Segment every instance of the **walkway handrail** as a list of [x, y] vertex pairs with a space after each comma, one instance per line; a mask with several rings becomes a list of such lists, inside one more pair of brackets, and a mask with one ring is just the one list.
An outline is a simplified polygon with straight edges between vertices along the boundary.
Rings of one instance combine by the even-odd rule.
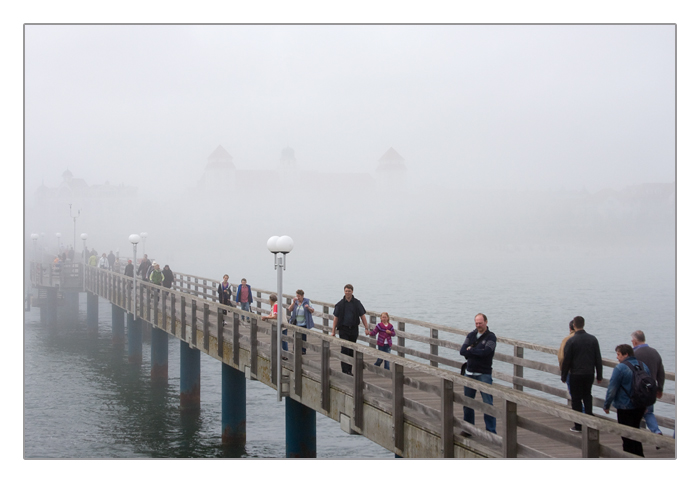
[[[289, 374], [285, 395], [302, 401], [303, 378], [320, 386], [320, 406], [315, 409], [329, 416], [336, 416], [330, 402], [331, 391], [341, 391], [354, 401], [353, 430], [371, 432], [362, 422], [366, 411], [370, 408], [393, 417], [393, 450], [401, 456], [405, 453], [403, 427], [408, 423], [439, 439], [443, 456], [453, 456], [456, 447], [462, 447], [486, 456], [505, 457], [528, 456], [547, 457], [542, 451], [518, 442], [517, 428], [523, 428], [564, 444], [579, 447], [583, 456], [629, 457], [630, 455], [600, 443], [599, 433], [610, 433], [660, 447], [675, 449], [675, 439], [620, 425], [607, 417], [586, 415], [572, 410], [565, 405], [498, 384], [488, 385], [460, 375], [451, 370], [433, 366], [398, 355], [382, 353], [373, 347], [344, 341], [317, 330], [310, 330], [285, 323], [288, 334], [282, 338], [295, 348], [285, 353], [289, 360], [282, 362], [283, 371]], [[170, 289], [137, 280], [137, 297], [136, 312], [139, 317], [240, 370], [250, 370], [252, 376], [271, 387], [275, 387], [276, 353], [276, 321], [262, 320], [260, 316], [263, 311], [256, 307], [252, 314], [211, 300], [208, 293], [212, 285], [202, 282], [203, 294], [194, 293], [194, 276], [176, 277], [177, 285]], [[132, 312], [133, 279], [114, 272], [88, 267], [85, 288]], [[500, 421], [499, 435], [492, 434], [454, 417], [454, 404], [466, 406], [494, 416]], [[517, 413], [519, 408], [528, 408], [584, 427], [581, 436], [554, 429]], [[464, 396], [460, 389], [465, 386], [492, 394], [497, 400], [494, 407]], [[331, 361], [341, 361], [353, 365], [353, 376], [331, 368]], [[369, 373], [388, 380], [389, 389], [362, 379]], [[391, 371], [376, 367], [372, 363], [377, 357], [391, 362]], [[341, 347], [353, 348], [354, 357], [340, 353]], [[320, 362], [302, 354], [303, 347], [309, 354], [320, 355]], [[471, 432], [472, 438], [461, 437], [461, 431]], [[427, 402], [430, 396], [436, 403]]]

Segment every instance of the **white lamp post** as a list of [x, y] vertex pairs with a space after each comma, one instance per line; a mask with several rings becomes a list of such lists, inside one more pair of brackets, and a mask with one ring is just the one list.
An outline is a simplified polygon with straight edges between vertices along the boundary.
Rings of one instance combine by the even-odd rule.
[[[277, 295], [278, 299], [277, 303], [278, 307], [277, 318], [277, 382], [276, 380], [278, 401], [281, 401], [281, 340], [282, 334], [281, 329], [283, 317], [283, 299], [282, 291], [283, 271], [286, 267], [286, 254], [290, 252], [293, 248], [293, 240], [288, 236], [275, 236], [268, 238], [267, 245], [268, 250], [274, 254], [275, 262], [275, 267], [277, 270]], [[282, 256], [278, 256], [281, 252]]]
[[[146, 239], [148, 235], [148, 233], [146, 232], [142, 232], [141, 234], [140, 232], [140, 237], [143, 241], [143, 251], [144, 257], [146, 254]], [[136, 263], [136, 256], [134, 256], [134, 263]]]
[[58, 246], [58, 248], [57, 252], [60, 256], [60, 244], [61, 234], [62, 233], [58, 232], [56, 234]]
[[[87, 233], [82, 233], [80, 236], [83, 242], [83, 256], [82, 254], [83, 262], [83, 291], [85, 288], [85, 281], [87, 270], [87, 265], [88, 259], [87, 254], [86, 241], [88, 237]], [[76, 247], [74, 245], [74, 251]]]
[[[133, 246], [133, 260], [134, 266], [136, 262], [137, 250], [137, 244], [141, 241], [141, 237], [137, 234], [133, 234], [129, 236], [129, 240]], [[136, 269], [133, 272], [133, 313], [134, 319], [136, 316]]]
[[74, 224], [74, 233], [73, 246], [74, 254], [77, 249], [76, 242], [76, 226], [77, 218], [80, 214], [80, 210], [79, 209], [77, 215], [73, 216], [72, 211], [72, 204], [69, 204], [69, 208], [71, 217], [73, 218]]

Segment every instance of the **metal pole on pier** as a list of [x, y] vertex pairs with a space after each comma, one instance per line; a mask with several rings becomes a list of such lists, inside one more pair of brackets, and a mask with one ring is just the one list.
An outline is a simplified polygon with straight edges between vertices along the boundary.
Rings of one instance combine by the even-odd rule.
[[[281, 391], [282, 387], [281, 380], [281, 361], [282, 357], [281, 350], [281, 343], [282, 331], [281, 329], [283, 317], [283, 271], [286, 267], [286, 254], [290, 252], [293, 248], [293, 240], [288, 236], [275, 236], [268, 238], [267, 245], [268, 250], [274, 254], [275, 262], [275, 267], [277, 270], [277, 283], [278, 299], [277, 304], [278, 308], [277, 315], [277, 339], [276, 344], [277, 348], [276, 379], [277, 393], [278, 401], [281, 401]], [[282, 256], [278, 256], [281, 252]]]

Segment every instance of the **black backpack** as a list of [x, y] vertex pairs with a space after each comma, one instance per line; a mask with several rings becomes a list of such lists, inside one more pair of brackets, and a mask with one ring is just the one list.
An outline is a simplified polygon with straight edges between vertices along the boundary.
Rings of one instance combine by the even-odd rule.
[[646, 407], [653, 405], [656, 401], [657, 387], [655, 379], [644, 370], [641, 363], [634, 365], [628, 361], [623, 362], [632, 370], [633, 376], [631, 394], [625, 390], [630, 398], [631, 402], [635, 408]]

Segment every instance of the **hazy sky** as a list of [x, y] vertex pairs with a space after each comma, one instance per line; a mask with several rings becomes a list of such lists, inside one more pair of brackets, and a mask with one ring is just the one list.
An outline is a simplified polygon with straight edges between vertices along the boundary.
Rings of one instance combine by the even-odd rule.
[[464, 187], [600, 189], [646, 182], [673, 182], [675, 175], [675, 31], [674, 25], [58, 25], [29, 25], [25, 26], [25, 182], [30, 193], [42, 182], [55, 187], [66, 167], [90, 184], [123, 182], [145, 188], [146, 182], [183, 189], [200, 178], [209, 155], [220, 143], [232, 156], [237, 169], [268, 169], [276, 164], [284, 147], [294, 148], [300, 169], [373, 172], [379, 157], [391, 146], [404, 157], [412, 179]]

